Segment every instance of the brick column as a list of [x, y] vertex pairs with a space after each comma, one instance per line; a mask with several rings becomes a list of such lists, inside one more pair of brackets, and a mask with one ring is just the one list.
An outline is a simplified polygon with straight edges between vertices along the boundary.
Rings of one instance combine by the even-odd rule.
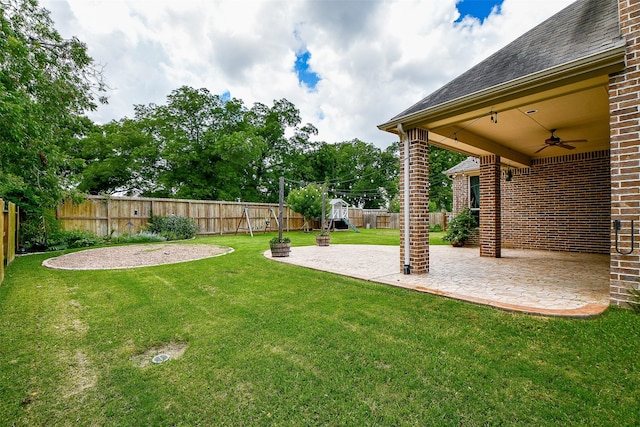
[[[420, 129], [411, 129], [406, 132], [410, 142], [409, 153], [409, 171], [410, 175], [409, 182], [410, 191], [409, 204], [409, 217], [410, 262], [412, 274], [420, 274], [429, 272], [429, 180], [428, 157], [428, 131]], [[401, 241], [400, 246], [400, 268], [403, 272], [405, 251], [404, 232], [406, 225], [404, 219], [404, 209], [406, 209], [404, 198], [404, 173], [405, 161], [404, 142], [401, 140], [400, 151], [400, 203], [401, 207], [400, 220]]]
[[640, 287], [640, 251], [638, 243], [640, 239], [640, 143], [640, 111], [638, 107], [640, 100], [640, 89], [638, 78], [640, 71], [640, 47], [638, 43], [640, 36], [640, 2], [627, 0], [618, 0], [621, 32], [626, 41], [626, 69], [610, 76], [609, 94], [610, 112], [611, 220], [621, 220], [619, 247], [623, 252], [631, 249], [630, 227], [631, 219], [635, 221], [636, 233], [636, 243], [632, 253], [628, 255], [620, 255], [615, 248], [615, 230], [611, 229], [610, 272], [610, 299], [612, 304], [623, 305], [629, 300], [628, 289]]
[[501, 207], [500, 180], [501, 176], [500, 165], [500, 157], [496, 155], [480, 156], [480, 256], [501, 258]]

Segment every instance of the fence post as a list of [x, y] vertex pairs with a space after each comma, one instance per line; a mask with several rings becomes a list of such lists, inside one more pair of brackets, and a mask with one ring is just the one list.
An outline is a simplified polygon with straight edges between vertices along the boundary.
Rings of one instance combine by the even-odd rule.
[[107, 228], [106, 233], [107, 231], [107, 236], [111, 236], [112, 224], [111, 217], [110, 200], [108, 197], [106, 200], [107, 226]]

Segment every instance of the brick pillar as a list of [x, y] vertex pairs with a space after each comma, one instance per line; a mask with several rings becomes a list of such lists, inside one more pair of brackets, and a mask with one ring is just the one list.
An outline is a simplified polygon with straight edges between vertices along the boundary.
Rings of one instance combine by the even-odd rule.
[[500, 157], [496, 155], [480, 156], [480, 256], [501, 258], [501, 208], [500, 179], [501, 175], [500, 166]]
[[[410, 142], [409, 153], [409, 168], [410, 176], [409, 180], [410, 190], [409, 204], [410, 262], [412, 274], [420, 274], [429, 272], [429, 180], [428, 157], [428, 131], [420, 129], [411, 129], [406, 132]], [[404, 268], [405, 244], [404, 232], [406, 225], [404, 219], [404, 212], [406, 208], [404, 198], [404, 173], [405, 161], [404, 142], [401, 140], [400, 153], [400, 204], [401, 208], [400, 215], [400, 229], [401, 233], [400, 252], [400, 267], [402, 272]]]
[[640, 16], [640, 2], [628, 0], [618, 0], [621, 32], [626, 41], [626, 66], [624, 70], [610, 76], [609, 94], [610, 110], [611, 216], [613, 221], [620, 220], [622, 228], [620, 232], [619, 247], [623, 252], [631, 249], [630, 225], [634, 219], [636, 230], [636, 243], [631, 255], [620, 255], [615, 248], [615, 230], [611, 229], [610, 272], [610, 299], [612, 304], [623, 305], [629, 300], [628, 289], [640, 287], [640, 249], [638, 243], [640, 239], [640, 143], [639, 139], [640, 125], [640, 85], [638, 81], [640, 70]]

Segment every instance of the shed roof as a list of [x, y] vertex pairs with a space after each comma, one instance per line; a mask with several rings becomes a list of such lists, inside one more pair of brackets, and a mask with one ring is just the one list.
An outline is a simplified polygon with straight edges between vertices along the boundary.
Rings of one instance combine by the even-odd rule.
[[474, 93], [530, 75], [619, 47], [624, 41], [620, 35], [617, 0], [578, 0], [512, 42], [458, 77], [391, 119], [390, 122]]
[[458, 173], [477, 171], [480, 169], [479, 159], [475, 157], [469, 156], [468, 158], [442, 173], [448, 176], [451, 176]]

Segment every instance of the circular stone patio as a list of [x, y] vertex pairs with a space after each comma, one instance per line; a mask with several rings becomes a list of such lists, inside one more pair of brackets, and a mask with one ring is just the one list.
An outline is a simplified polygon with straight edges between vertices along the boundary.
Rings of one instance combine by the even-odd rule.
[[83, 250], [44, 260], [42, 265], [49, 268], [68, 270], [90, 270], [125, 269], [179, 263], [218, 256], [233, 252], [233, 248], [199, 244], [166, 244], [146, 244], [108, 247]]

